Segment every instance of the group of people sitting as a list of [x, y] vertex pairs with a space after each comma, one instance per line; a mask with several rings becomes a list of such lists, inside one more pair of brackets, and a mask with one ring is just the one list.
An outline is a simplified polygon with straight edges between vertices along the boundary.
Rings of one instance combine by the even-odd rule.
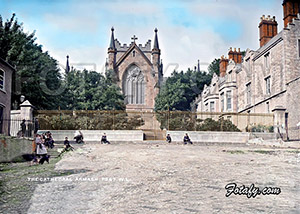
[[[186, 133], [183, 139], [183, 143], [186, 144], [188, 143], [193, 144], [190, 138], [187, 133]], [[173, 142], [172, 141], [170, 134], [167, 134], [166, 139], [167, 142], [169, 143]]]
[[[74, 149], [74, 147], [72, 147], [68, 138], [69, 137], [65, 137], [64, 145], [64, 149], [62, 151], [59, 156], [63, 153], [67, 151], [73, 151]], [[79, 143], [84, 143], [83, 139], [84, 139], [83, 135], [81, 131], [76, 131], [75, 134], [74, 138], [76, 143], [81, 144]], [[107, 139], [106, 133], [104, 133], [101, 138], [101, 144], [110, 144], [110, 143]]]

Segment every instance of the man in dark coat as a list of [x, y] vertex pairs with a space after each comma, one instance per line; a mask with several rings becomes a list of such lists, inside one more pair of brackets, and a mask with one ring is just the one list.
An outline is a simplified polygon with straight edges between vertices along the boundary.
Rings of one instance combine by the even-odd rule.
[[104, 133], [101, 139], [101, 144], [110, 144], [110, 143], [107, 139], [106, 133]]
[[192, 143], [187, 133], [186, 133], [183, 139], [184, 143], [185, 144], [189, 143], [192, 144]]
[[167, 142], [170, 143], [171, 143], [172, 139], [171, 141], [171, 137], [170, 134], [167, 134], [166, 139]]

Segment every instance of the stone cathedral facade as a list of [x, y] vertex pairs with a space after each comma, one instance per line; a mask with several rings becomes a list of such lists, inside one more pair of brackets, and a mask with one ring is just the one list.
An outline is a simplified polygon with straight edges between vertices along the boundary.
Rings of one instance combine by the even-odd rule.
[[120, 43], [114, 36], [114, 27], [111, 30], [111, 38], [108, 50], [108, 58], [106, 64], [106, 70], [115, 74], [117, 78], [117, 82], [122, 91], [125, 96], [126, 110], [147, 111], [153, 111], [155, 104], [155, 98], [159, 92], [159, 91], [163, 76], [162, 67], [162, 63], [160, 58], [161, 52], [158, 41], [157, 28], [155, 31], [153, 48], [151, 44], [151, 40], [148, 40], [145, 45], [135, 43], [138, 38], [134, 35], [131, 39], [133, 40], [129, 45]]

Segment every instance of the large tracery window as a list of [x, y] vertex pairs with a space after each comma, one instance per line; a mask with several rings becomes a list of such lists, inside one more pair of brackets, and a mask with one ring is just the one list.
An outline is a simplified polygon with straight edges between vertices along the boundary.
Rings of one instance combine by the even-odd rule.
[[124, 76], [123, 81], [123, 91], [125, 95], [125, 98], [126, 104], [144, 104], [145, 96], [145, 79], [143, 74], [141, 70], [136, 65], [132, 65], [132, 66], [128, 68]]

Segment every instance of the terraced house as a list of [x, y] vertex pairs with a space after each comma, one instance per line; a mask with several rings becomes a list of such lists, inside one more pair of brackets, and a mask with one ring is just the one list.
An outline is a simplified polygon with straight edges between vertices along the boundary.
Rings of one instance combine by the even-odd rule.
[[198, 103], [197, 111], [202, 112], [220, 112], [224, 113], [228, 112], [245, 113], [274, 113], [274, 121], [275, 131], [284, 132], [287, 138], [298, 139], [299, 135], [297, 125], [300, 121], [300, 100], [299, 98], [300, 92], [300, 6], [299, 1], [291, 0], [283, 1], [284, 28], [278, 33], [276, 17], [262, 15], [258, 26], [260, 35], [259, 39], [260, 47], [256, 50], [247, 49], [243, 55], [240, 50], [229, 48], [228, 57], [222, 56], [220, 62], [220, 76], [214, 75], [210, 86], [205, 86]]

